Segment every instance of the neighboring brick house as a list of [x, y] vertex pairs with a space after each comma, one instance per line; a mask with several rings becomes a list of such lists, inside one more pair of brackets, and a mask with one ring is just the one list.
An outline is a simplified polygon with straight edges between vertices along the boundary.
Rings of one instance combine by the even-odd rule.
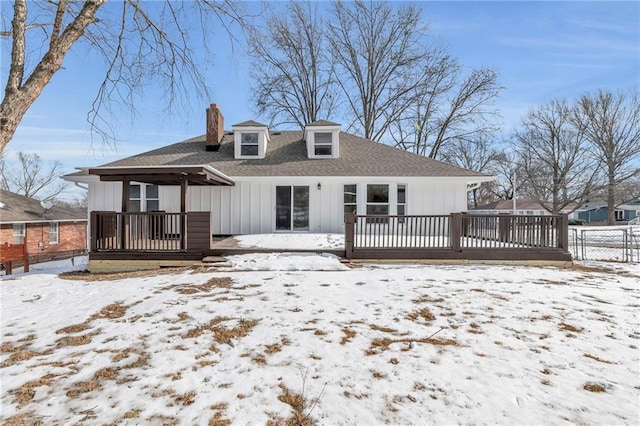
[[81, 209], [74, 209], [55, 205], [47, 210], [41, 205], [40, 201], [4, 190], [0, 190], [0, 243], [19, 244], [26, 240], [28, 254], [32, 257], [45, 257], [63, 252], [77, 251], [87, 249], [87, 212]]

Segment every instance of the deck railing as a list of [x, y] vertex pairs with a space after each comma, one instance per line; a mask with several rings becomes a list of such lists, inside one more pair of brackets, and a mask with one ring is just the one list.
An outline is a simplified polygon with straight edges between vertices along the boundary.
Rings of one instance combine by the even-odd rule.
[[186, 249], [185, 229], [187, 213], [143, 212], [95, 212], [91, 213], [91, 251], [100, 251], [128, 250], [133, 251], [182, 251]]
[[[449, 215], [403, 216], [360, 215], [348, 214], [345, 219], [345, 249], [347, 257], [374, 258], [428, 258], [433, 255], [443, 259], [450, 258], [515, 259], [524, 258], [531, 259], [548, 257], [549, 253], [568, 255], [568, 219], [566, 215], [497, 215], [453, 213]], [[455, 254], [464, 252], [466, 255]]]

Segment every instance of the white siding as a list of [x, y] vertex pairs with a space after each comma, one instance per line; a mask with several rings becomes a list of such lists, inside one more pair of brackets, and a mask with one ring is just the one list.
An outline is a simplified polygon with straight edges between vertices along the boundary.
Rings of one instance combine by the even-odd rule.
[[[390, 184], [390, 214], [396, 214], [397, 184], [405, 184], [407, 188], [407, 214], [413, 215], [426, 214], [448, 214], [454, 212], [466, 211], [466, 180], [462, 178], [415, 178], [399, 177], [395, 178], [363, 177], [268, 177], [246, 178], [234, 178], [236, 185], [232, 187], [214, 186], [190, 186], [187, 195], [187, 211], [211, 211], [214, 234], [245, 234], [274, 232], [275, 212], [275, 186], [280, 185], [308, 185], [310, 197], [310, 232], [319, 233], [340, 233], [344, 231], [343, 216], [343, 184], [357, 184], [358, 200], [358, 214], [364, 214], [366, 210], [366, 184]], [[115, 183], [94, 181], [89, 183], [89, 210], [121, 211], [121, 183]], [[160, 209], [169, 212], [178, 212], [180, 208], [180, 188], [176, 186], [162, 186], [160, 190]], [[322, 189], [317, 189], [320, 182]]]

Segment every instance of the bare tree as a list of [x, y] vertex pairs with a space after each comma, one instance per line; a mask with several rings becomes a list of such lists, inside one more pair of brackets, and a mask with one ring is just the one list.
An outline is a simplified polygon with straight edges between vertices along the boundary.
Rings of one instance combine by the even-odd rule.
[[[499, 168], [499, 163], [505, 155], [502, 151], [495, 147], [489, 139], [478, 139], [467, 142], [460, 139], [455, 139], [451, 144], [446, 146], [441, 158], [447, 162], [458, 166], [490, 175], [497, 175]], [[483, 185], [470, 191], [469, 198], [469, 203], [470, 207], [477, 207], [482, 204], [485, 204], [491, 201], [492, 195], [490, 189], [490, 185]]]
[[420, 83], [414, 87], [414, 95], [411, 103], [394, 123], [391, 135], [398, 147], [432, 158], [439, 158], [448, 144], [458, 145], [487, 139], [501, 128], [494, 119], [498, 113], [492, 106], [501, 89], [497, 81], [496, 71], [484, 68], [473, 70], [465, 78], [462, 73], [462, 68], [457, 61], [435, 50], [431, 57], [424, 58], [428, 63], [421, 68], [422, 76]]
[[285, 14], [272, 11], [263, 28], [256, 27], [249, 38], [250, 54], [252, 58], [252, 71], [254, 100], [259, 114], [268, 114], [271, 125], [284, 124], [294, 124], [301, 128], [318, 119], [331, 117], [337, 104], [334, 67], [327, 57], [326, 41], [323, 34], [324, 21], [318, 13], [316, 5], [309, 3], [293, 2], [288, 4]]
[[521, 129], [515, 133], [514, 147], [520, 156], [519, 167], [528, 180], [528, 186], [533, 196], [550, 212], [556, 214], [571, 203], [581, 204], [586, 195], [595, 188], [599, 165], [587, 149], [584, 134], [572, 124], [572, 109], [565, 100], [555, 100], [532, 111], [523, 119]]
[[616, 194], [618, 187], [627, 180], [640, 176], [640, 96], [637, 89], [628, 93], [620, 92], [616, 94], [601, 90], [597, 94], [585, 95], [578, 101], [574, 119], [577, 125], [587, 138], [595, 154], [602, 158], [606, 175], [608, 214], [607, 223], [611, 225], [615, 224], [615, 209], [618, 198]]
[[426, 27], [422, 21], [420, 11], [412, 6], [401, 6], [395, 9], [387, 3], [358, 1], [346, 3], [340, 1], [333, 3], [331, 18], [327, 25], [327, 36], [331, 47], [332, 59], [336, 63], [338, 77], [337, 82], [344, 95], [347, 110], [353, 119], [352, 125], [366, 138], [380, 141], [394, 121], [398, 119], [410, 103], [419, 73], [418, 66], [426, 52], [422, 38], [426, 32]]
[[63, 191], [69, 187], [70, 182], [59, 181], [59, 177], [62, 173], [61, 168], [61, 163], [57, 161], [50, 162], [50, 165], [44, 165], [38, 154], [18, 152], [17, 161], [9, 164], [4, 155], [0, 157], [0, 176], [2, 179], [0, 185], [2, 189], [29, 197], [44, 200], [55, 200]]
[[[90, 0], [82, 2], [69, 0], [53, 0], [45, 2], [28, 2], [24, 0], [14, 0], [12, 27], [1, 29], [0, 36], [11, 39], [10, 66], [8, 70], [4, 96], [0, 108], [0, 153], [11, 139], [24, 115], [63, 64], [64, 58], [73, 47], [83, 43], [102, 56], [106, 65], [105, 75], [88, 116], [92, 128], [103, 131], [109, 127], [102, 114], [111, 102], [123, 104], [133, 108], [138, 93], [149, 79], [155, 79], [164, 87], [168, 109], [175, 100], [187, 99], [191, 87], [197, 88], [196, 93], [207, 93], [195, 50], [210, 32], [212, 20], [226, 26], [241, 19], [237, 4], [226, 0], [221, 2], [207, 0], [174, 2], [168, 0], [160, 3], [131, 0], [109, 3], [105, 0]], [[198, 23], [203, 31], [195, 44], [190, 36]], [[28, 13], [28, 6], [34, 8], [33, 13]]]

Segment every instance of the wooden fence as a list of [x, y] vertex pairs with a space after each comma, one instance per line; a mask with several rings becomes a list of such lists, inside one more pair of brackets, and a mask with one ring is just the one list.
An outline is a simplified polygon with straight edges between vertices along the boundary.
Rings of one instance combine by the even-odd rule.
[[568, 219], [566, 215], [486, 215], [458, 213], [447, 215], [418, 215], [396, 216], [360, 215], [348, 214], [345, 219], [345, 247], [346, 257], [350, 259], [465, 259], [488, 260], [570, 260], [568, 236]]
[[13, 270], [13, 262], [22, 262], [24, 272], [29, 272], [29, 258], [26, 249], [26, 242], [22, 244], [10, 244], [6, 242], [0, 245], [0, 263], [1, 263], [6, 275], [12, 274]]

